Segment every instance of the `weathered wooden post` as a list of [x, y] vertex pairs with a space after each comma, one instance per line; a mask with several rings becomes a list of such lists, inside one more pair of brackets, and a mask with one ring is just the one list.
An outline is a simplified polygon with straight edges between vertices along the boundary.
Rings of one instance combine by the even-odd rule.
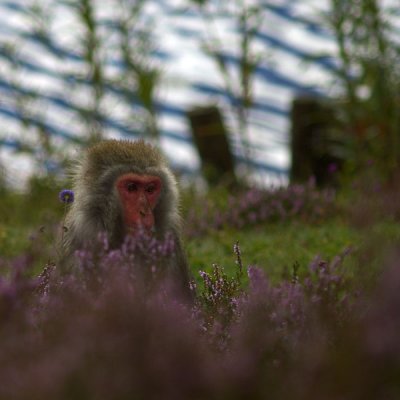
[[333, 106], [322, 100], [311, 97], [301, 97], [294, 99], [292, 104], [291, 117], [291, 149], [292, 163], [290, 173], [290, 182], [304, 182], [314, 175], [318, 186], [328, 186], [337, 184], [337, 171], [341, 166], [343, 162], [343, 158], [340, 154], [340, 149], [344, 147], [340, 140], [335, 139], [335, 132], [337, 133], [337, 123]]
[[187, 112], [187, 116], [191, 127], [193, 138], [201, 159], [203, 173], [209, 184], [214, 185], [220, 183], [226, 183], [230, 184], [236, 181], [234, 169], [234, 163], [232, 154], [230, 148], [226, 130], [221, 113], [216, 106], [208, 106], [206, 107], [197, 107]]

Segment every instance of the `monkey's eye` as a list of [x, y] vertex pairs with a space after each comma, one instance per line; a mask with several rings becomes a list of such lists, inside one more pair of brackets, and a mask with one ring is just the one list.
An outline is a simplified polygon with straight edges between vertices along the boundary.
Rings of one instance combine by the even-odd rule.
[[151, 194], [152, 192], [153, 194], [156, 188], [157, 187], [153, 184], [150, 184], [150, 185], [145, 188], [147, 189], [145, 189], [147, 193]]
[[129, 182], [126, 186], [126, 188], [128, 191], [129, 192], [134, 192], [138, 190], [138, 188], [137, 184], [133, 182]]

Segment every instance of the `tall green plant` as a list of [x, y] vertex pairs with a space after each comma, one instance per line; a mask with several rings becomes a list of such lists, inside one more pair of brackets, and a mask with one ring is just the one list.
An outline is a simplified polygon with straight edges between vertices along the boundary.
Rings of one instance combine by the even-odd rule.
[[[61, 154], [57, 154], [57, 150], [53, 143], [51, 136], [47, 128], [43, 110], [45, 106], [40, 99], [40, 95], [33, 90], [24, 86], [22, 79], [25, 72], [22, 65], [23, 61], [22, 56], [18, 48], [17, 44], [7, 43], [0, 46], [0, 50], [3, 57], [3, 67], [6, 72], [3, 78], [11, 90], [9, 94], [4, 97], [4, 103], [14, 110], [19, 119], [19, 128], [22, 133], [20, 138], [16, 139], [16, 146], [15, 153], [22, 153], [32, 155], [40, 173], [48, 173], [47, 167], [51, 164], [57, 164], [63, 157], [60, 158]], [[33, 18], [36, 15], [33, 13], [29, 15]], [[43, 38], [46, 37], [43, 30]]]
[[[160, 68], [150, 60], [155, 49], [152, 33], [152, 26], [146, 18], [144, 7], [149, 0], [112, 0], [108, 5], [113, 5], [113, 13], [106, 19], [100, 17], [101, 5], [94, 0], [65, 0], [61, 2], [50, 1], [45, 4], [39, 0], [29, 0], [25, 14], [27, 35], [30, 41], [33, 37], [38, 48], [60, 64], [58, 71], [61, 79], [67, 79], [70, 91], [60, 94], [71, 107], [71, 111], [75, 113], [83, 123], [84, 135], [83, 141], [95, 141], [103, 137], [110, 118], [118, 119], [112, 105], [112, 101], [122, 102], [129, 105], [123, 117], [145, 135], [157, 139], [159, 135], [157, 108], [155, 98], [162, 75]], [[16, 110], [21, 122], [21, 130], [36, 129], [40, 138], [40, 142], [47, 146], [52, 142], [50, 133], [46, 131], [47, 117], [43, 111], [46, 107], [47, 99], [43, 99], [39, 90], [27, 88], [18, 75], [25, 73], [25, 53], [21, 51], [26, 43], [24, 38], [19, 38], [18, 42], [12, 43], [6, 40], [0, 46], [3, 58], [2, 62], [7, 71], [4, 78], [14, 90], [11, 96], [6, 97], [12, 109]], [[55, 26], [53, 16], [61, 12], [71, 12], [73, 19], [71, 37], [78, 45], [71, 52], [81, 58], [79, 69], [76, 69], [76, 62], [70, 63], [62, 50], [65, 45], [58, 42], [58, 36], [54, 34], [59, 27]], [[116, 74], [117, 64], [120, 69]], [[122, 62], [116, 64], [116, 59]]]
[[156, 95], [162, 76], [160, 68], [150, 58], [151, 53], [155, 50], [154, 42], [151, 33], [151, 26], [147, 22], [143, 20], [143, 10], [148, 0], [140, 0], [133, 2], [126, 0], [116, 0], [116, 4], [121, 11], [117, 18], [116, 23], [118, 30], [118, 46], [122, 61], [123, 67], [121, 74], [116, 83], [128, 103], [131, 104], [138, 101], [142, 108], [141, 112], [144, 116], [142, 124], [145, 132], [155, 141], [159, 140], [159, 134], [158, 119], [156, 101]]
[[[251, 156], [248, 127], [249, 127], [249, 112], [254, 103], [254, 93], [253, 89], [254, 73], [257, 67], [266, 55], [254, 50], [254, 39], [265, 17], [264, 6], [259, 2], [253, 2], [250, 6], [246, 0], [235, 0], [231, 2], [199, 0], [191, 0], [199, 9], [206, 27], [205, 31], [207, 35], [203, 42], [203, 49], [215, 62], [223, 80], [225, 89], [230, 99], [230, 105], [232, 112], [237, 118], [237, 127], [244, 155], [249, 163]], [[237, 70], [232, 70], [229, 65], [224, 53], [225, 51], [224, 40], [219, 36], [216, 18], [221, 15], [228, 16], [239, 33], [237, 48], [239, 55], [239, 64]]]
[[390, 22], [390, 11], [376, 0], [359, 0], [350, 2], [346, 0], [331, 0], [331, 11], [328, 18], [330, 26], [337, 40], [340, 63], [338, 75], [344, 89], [345, 100], [342, 115], [352, 153], [352, 157], [357, 167], [365, 165], [366, 159], [374, 159], [381, 173], [386, 177], [390, 177], [395, 169], [399, 169], [400, 155], [400, 111], [399, 107], [400, 71], [400, 48], [392, 39], [395, 32]]
[[83, 35], [80, 39], [82, 46], [82, 57], [85, 64], [86, 72], [84, 78], [88, 84], [91, 92], [90, 98], [90, 102], [87, 107], [78, 110], [86, 125], [88, 130], [88, 139], [92, 142], [99, 140], [103, 135], [103, 121], [104, 113], [102, 106], [104, 101], [106, 84], [105, 71], [105, 65], [106, 61], [104, 53], [104, 37], [101, 36], [99, 22], [96, 17], [96, 6], [94, 0], [70, 0], [68, 3], [73, 10], [83, 28]]

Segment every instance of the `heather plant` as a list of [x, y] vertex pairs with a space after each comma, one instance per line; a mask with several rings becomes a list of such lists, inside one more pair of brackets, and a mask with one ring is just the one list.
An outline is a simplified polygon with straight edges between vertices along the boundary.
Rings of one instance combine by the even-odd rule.
[[[62, 274], [50, 258], [41, 273], [36, 273], [40, 252], [31, 250], [13, 259], [0, 258], [0, 399], [34, 399], [161, 398], [170, 399], [205, 398], [293, 399], [328, 398], [370, 399], [383, 398], [396, 399], [400, 393], [397, 377], [400, 366], [400, 353], [396, 334], [400, 321], [398, 311], [400, 276], [397, 251], [387, 261], [377, 260], [367, 253], [359, 255], [360, 266], [348, 271], [349, 249], [328, 260], [316, 256], [305, 271], [300, 263], [295, 263], [291, 272], [277, 282], [260, 267], [245, 264], [248, 254], [235, 242], [234, 247], [234, 274], [230, 265], [215, 262], [211, 269], [204, 269], [191, 285], [194, 299], [183, 297], [163, 270], [174, 263], [174, 245], [170, 237], [158, 238], [139, 231], [137, 235], [128, 237], [120, 248], [111, 248], [105, 234], [93, 239], [96, 245], [76, 251], [76, 268]], [[335, 209], [331, 192], [319, 192], [311, 185], [265, 191], [242, 192], [233, 197], [245, 222], [242, 226], [294, 218], [307, 221], [325, 221]], [[271, 195], [289, 215], [277, 214], [264, 220], [250, 220], [248, 215], [271, 203]], [[232, 215], [232, 204], [217, 198], [220, 215]], [[291, 217], [289, 211], [296, 200], [297, 194], [305, 204]], [[63, 190], [60, 199], [68, 202], [74, 196]], [[226, 227], [237, 227], [226, 216]], [[207, 230], [214, 223], [211, 212]], [[369, 272], [373, 266], [375, 272], [372, 278]]]
[[[197, 297], [194, 307], [194, 311], [202, 325], [202, 329], [211, 336], [210, 340], [214, 343], [215, 348], [221, 351], [226, 349], [228, 345], [230, 336], [229, 331], [231, 324], [237, 317], [239, 300], [243, 294], [243, 287], [242, 283], [243, 273], [243, 267], [240, 248], [237, 241], [233, 247], [236, 257], [237, 273], [232, 278], [225, 273], [223, 266], [217, 264], [213, 264], [211, 272], [199, 271], [202, 280], [203, 286]], [[192, 285], [196, 285], [193, 281]]]
[[172, 234], [166, 234], [164, 238], [159, 239], [151, 236], [143, 230], [139, 230], [133, 235], [127, 236], [120, 248], [111, 248], [106, 233], [99, 234], [96, 247], [84, 248], [75, 252], [76, 264], [76, 272], [86, 287], [94, 285], [100, 289], [105, 287], [114, 274], [118, 276], [120, 271], [125, 271], [126, 277], [131, 285], [137, 285], [137, 282], [145, 282], [147, 287], [151, 287], [154, 282], [167, 279], [165, 275], [165, 270], [169, 270], [174, 263], [175, 259], [175, 243]]
[[191, 237], [197, 236], [226, 227], [233, 227], [238, 229], [267, 222], [281, 222], [296, 219], [302, 219], [310, 222], [321, 220], [333, 215], [336, 208], [335, 199], [335, 193], [332, 189], [318, 190], [315, 186], [315, 182], [311, 179], [306, 185], [295, 184], [285, 187], [267, 189], [251, 188], [228, 196], [224, 205], [215, 205], [212, 200], [206, 199], [200, 202], [201, 208], [192, 207], [187, 216], [187, 234]]
[[372, 226], [378, 222], [389, 221], [397, 223], [400, 219], [400, 191], [398, 186], [399, 172], [395, 172], [392, 182], [386, 182], [381, 179], [371, 179], [371, 176], [366, 175], [358, 179], [353, 182], [354, 192], [353, 194], [352, 205], [349, 209], [353, 224], [360, 228]]
[[12, 260], [0, 259], [0, 270], [2, 274], [0, 277], [0, 321], [4, 321], [18, 311], [16, 310], [26, 307], [24, 303], [25, 297], [30, 294], [35, 286], [35, 280], [26, 278], [25, 275], [29, 264], [32, 260], [29, 254], [25, 255], [21, 255]]
[[[299, 277], [295, 266], [291, 277], [274, 285], [262, 270], [253, 266], [247, 267], [248, 287], [241, 282], [244, 274], [243, 262], [239, 246], [235, 245], [238, 276], [227, 277], [219, 266], [211, 273], [203, 274], [204, 287], [197, 286], [197, 297], [194, 303], [181, 298], [169, 283], [159, 278], [151, 289], [131, 273], [139, 267], [129, 259], [129, 248], [140, 246], [134, 241], [125, 243], [120, 249], [110, 249], [105, 237], [99, 237], [103, 249], [88, 259], [88, 250], [80, 254], [82, 265], [67, 275], [60, 275], [56, 266], [48, 264], [38, 278], [29, 277], [30, 259], [19, 258], [2, 266], [10, 271], [1, 279], [0, 296], [2, 306], [0, 332], [0, 398], [14, 399], [121, 398], [249, 398], [253, 399], [360, 398], [395, 398], [400, 392], [395, 376], [400, 364], [400, 355], [395, 330], [400, 321], [397, 309], [400, 275], [396, 256], [388, 268], [382, 268], [382, 275], [377, 287], [370, 292], [359, 292], [360, 277], [354, 280], [345, 274], [344, 253], [328, 263], [316, 258], [305, 277]], [[161, 262], [170, 256], [171, 247], [152, 239], [139, 245]], [[90, 285], [88, 279], [93, 283], [96, 279], [102, 285]]]

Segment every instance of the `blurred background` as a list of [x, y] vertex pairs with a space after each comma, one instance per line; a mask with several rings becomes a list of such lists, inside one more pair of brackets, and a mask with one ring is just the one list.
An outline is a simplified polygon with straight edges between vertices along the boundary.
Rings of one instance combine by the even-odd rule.
[[280, 185], [315, 177], [319, 185], [337, 185], [337, 173], [356, 174], [373, 164], [377, 173], [390, 179], [399, 162], [399, 12], [396, 2], [372, 0], [219, 0], [0, 0], [0, 181], [3, 188], [25, 188], [31, 176], [63, 178], [70, 159], [77, 156], [82, 148], [102, 138], [146, 139], [160, 145], [178, 174], [189, 181], [203, 174], [209, 183], [245, 179], [256, 185]]

